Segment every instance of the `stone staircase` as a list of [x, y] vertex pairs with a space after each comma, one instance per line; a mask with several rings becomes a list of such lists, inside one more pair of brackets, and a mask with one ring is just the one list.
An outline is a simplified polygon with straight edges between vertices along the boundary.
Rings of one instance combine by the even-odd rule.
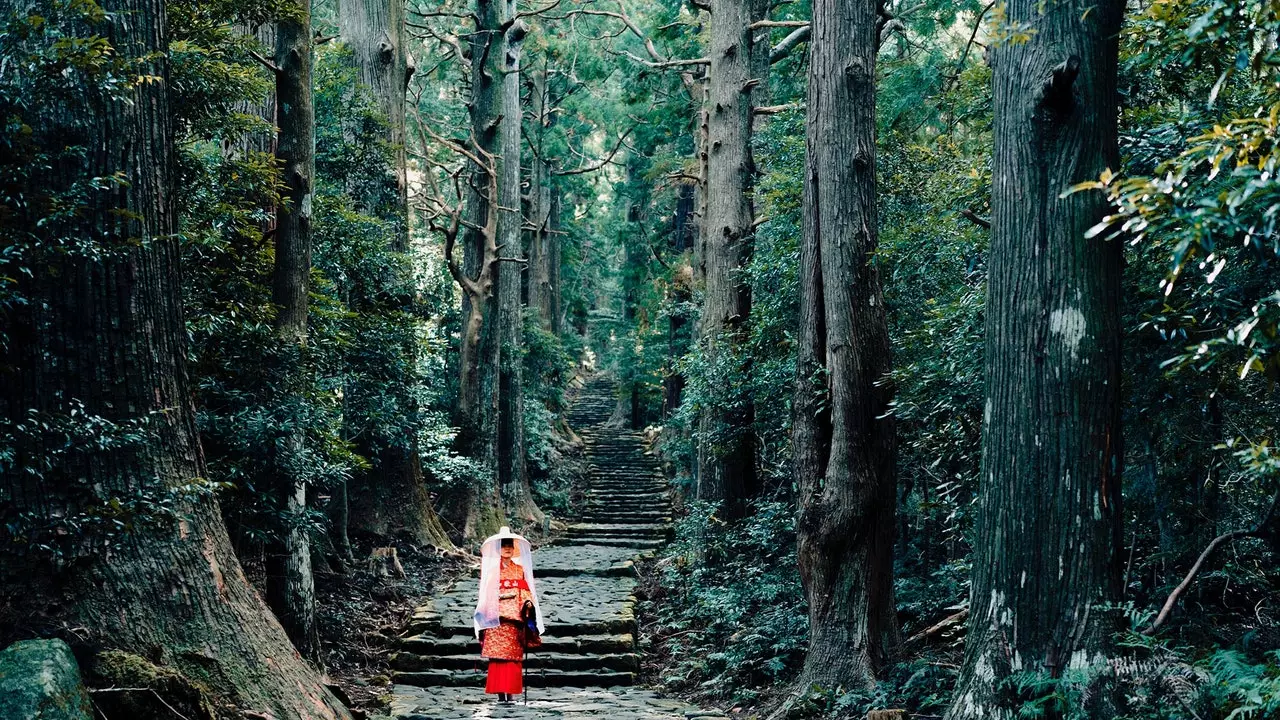
[[[634, 559], [668, 541], [671, 531], [669, 488], [654, 457], [646, 454], [642, 433], [606, 426], [615, 406], [615, 384], [599, 374], [585, 383], [567, 418], [586, 443], [590, 488], [575, 521], [555, 543], [534, 550], [534, 565], [546, 628], [542, 646], [526, 658], [527, 682], [531, 687], [572, 688], [629, 686], [635, 683], [640, 663], [636, 642]], [[478, 574], [472, 574], [415, 612], [391, 659], [394, 683], [422, 688], [483, 686], [486, 667], [473, 634], [471, 616], [475, 604]]]

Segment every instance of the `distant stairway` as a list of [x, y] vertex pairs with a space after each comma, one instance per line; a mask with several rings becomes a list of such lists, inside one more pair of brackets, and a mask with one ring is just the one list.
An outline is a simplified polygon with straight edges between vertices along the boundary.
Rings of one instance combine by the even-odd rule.
[[[616, 405], [616, 385], [610, 378], [597, 374], [584, 385], [566, 418], [586, 443], [590, 489], [575, 521], [555, 543], [534, 551], [534, 566], [547, 629], [541, 647], [527, 656], [527, 682], [534, 687], [573, 687], [634, 685], [639, 666], [635, 637], [633, 561], [642, 553], [654, 551], [671, 537], [671, 508], [669, 488], [654, 457], [647, 454], [642, 433], [605, 426]], [[476, 601], [477, 575], [464, 578], [430, 604], [417, 609], [391, 661], [395, 683], [422, 686], [481, 686], [486, 667], [473, 633], [471, 617]]]

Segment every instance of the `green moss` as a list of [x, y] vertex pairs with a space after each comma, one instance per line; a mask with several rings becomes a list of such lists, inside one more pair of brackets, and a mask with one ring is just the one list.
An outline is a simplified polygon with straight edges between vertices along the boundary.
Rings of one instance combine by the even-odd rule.
[[187, 717], [214, 720], [220, 716], [212, 699], [213, 694], [205, 683], [193, 679], [171, 667], [156, 664], [140, 656], [119, 650], [106, 650], [93, 656], [92, 677], [95, 685], [119, 688], [146, 688], [146, 691], [109, 693], [98, 695], [99, 704], [105, 703], [111, 707], [107, 714], [112, 717], [145, 717], [168, 718], [177, 710]]

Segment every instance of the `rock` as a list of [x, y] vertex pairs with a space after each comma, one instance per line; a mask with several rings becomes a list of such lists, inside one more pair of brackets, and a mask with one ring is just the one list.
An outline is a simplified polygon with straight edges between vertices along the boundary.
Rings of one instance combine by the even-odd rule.
[[17, 641], [0, 653], [0, 718], [20, 718], [24, 720], [90, 720], [93, 716], [90, 700], [82, 681], [78, 665], [67, 643], [57, 639]]
[[94, 655], [89, 674], [94, 690], [94, 701], [108, 718], [147, 718], [151, 720], [214, 720], [217, 714], [209, 688], [170, 667], [158, 665], [140, 656], [117, 650], [107, 650]]
[[907, 711], [903, 709], [885, 709], [881, 710], [873, 710], [868, 712], [865, 720], [908, 720], [909, 716]]

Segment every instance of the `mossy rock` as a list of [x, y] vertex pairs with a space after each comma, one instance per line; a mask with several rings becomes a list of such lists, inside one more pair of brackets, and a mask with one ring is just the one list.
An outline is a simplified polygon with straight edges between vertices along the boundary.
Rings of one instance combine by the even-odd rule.
[[95, 700], [109, 718], [145, 718], [157, 720], [174, 720], [189, 719], [217, 720], [219, 716], [211, 699], [211, 694], [204, 685], [188, 678], [173, 668], [158, 665], [140, 656], [117, 650], [107, 650], [94, 655], [90, 676], [92, 684], [102, 689], [95, 691]]
[[82, 681], [79, 667], [68, 645], [59, 639], [41, 639], [16, 642], [0, 653], [0, 718], [21, 718], [25, 720], [90, 720], [93, 716], [90, 700]]

